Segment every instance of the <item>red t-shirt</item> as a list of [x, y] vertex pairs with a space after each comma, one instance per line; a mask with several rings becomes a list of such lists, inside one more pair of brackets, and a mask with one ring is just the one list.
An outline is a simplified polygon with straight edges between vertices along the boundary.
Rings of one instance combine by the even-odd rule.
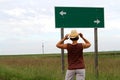
[[68, 58], [68, 68], [69, 70], [78, 69], [84, 69], [85, 67], [83, 56], [83, 48], [82, 43], [79, 43], [75, 45], [69, 44], [67, 44]]

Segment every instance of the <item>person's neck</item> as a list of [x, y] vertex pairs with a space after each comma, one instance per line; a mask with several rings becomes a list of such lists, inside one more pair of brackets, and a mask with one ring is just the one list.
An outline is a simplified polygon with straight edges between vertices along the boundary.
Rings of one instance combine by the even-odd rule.
[[72, 41], [72, 45], [73, 45], [77, 44], [77, 41]]

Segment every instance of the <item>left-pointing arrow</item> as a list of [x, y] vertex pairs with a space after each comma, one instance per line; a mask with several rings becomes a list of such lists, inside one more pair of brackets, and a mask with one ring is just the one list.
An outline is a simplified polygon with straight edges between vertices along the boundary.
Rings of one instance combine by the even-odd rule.
[[63, 16], [64, 15], [66, 15], [66, 12], [62, 11], [61, 10], [59, 14]]

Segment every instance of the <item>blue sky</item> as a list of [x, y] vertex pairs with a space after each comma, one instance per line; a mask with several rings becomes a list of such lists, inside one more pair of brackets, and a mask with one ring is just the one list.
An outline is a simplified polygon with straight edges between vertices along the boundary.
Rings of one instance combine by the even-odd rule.
[[[105, 51], [120, 50], [120, 41], [119, 43], [120, 37], [120, 14], [120, 7], [119, 5], [120, 1], [118, 0], [114, 1], [114, 0], [76, 0], [77, 1], [73, 0], [47, 0], [0, 0], [0, 55], [15, 54], [31, 54], [38, 53], [36, 54], [42, 53], [42, 43], [44, 43], [44, 52], [47, 53], [60, 53], [60, 50], [55, 46], [58, 40], [60, 40], [60, 29], [56, 29], [55, 26], [55, 21], [54, 17], [55, 17], [54, 11], [54, 7], [57, 6], [76, 7], [104, 7], [105, 13], [105, 28], [102, 28], [98, 29], [98, 45], [99, 51]], [[88, 49], [84, 51], [94, 51], [94, 29], [92, 28], [74, 28], [74, 29], [78, 30], [78, 32], [82, 32], [87, 39], [92, 43], [92, 46]], [[72, 29], [65, 29], [65, 34], [69, 33], [73, 29], [72, 27]], [[69, 40], [65, 42], [70, 42]], [[81, 43], [81, 38], [80, 41]]]

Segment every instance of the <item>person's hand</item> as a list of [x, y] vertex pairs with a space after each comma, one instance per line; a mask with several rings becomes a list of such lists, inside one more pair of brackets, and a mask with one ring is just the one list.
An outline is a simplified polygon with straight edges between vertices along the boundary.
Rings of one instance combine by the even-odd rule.
[[69, 34], [66, 34], [64, 38], [66, 41], [68, 38]]
[[80, 37], [83, 38], [83, 34], [81, 33], [79, 33]]

